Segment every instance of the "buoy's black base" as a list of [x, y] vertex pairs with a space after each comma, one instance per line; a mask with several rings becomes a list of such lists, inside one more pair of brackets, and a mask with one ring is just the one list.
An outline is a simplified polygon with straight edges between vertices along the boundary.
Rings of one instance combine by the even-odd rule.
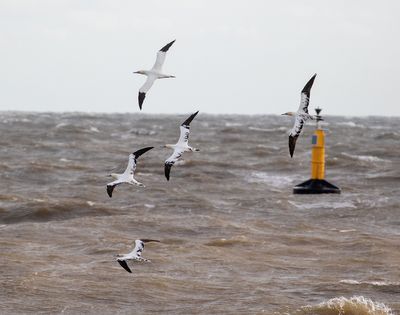
[[296, 194], [316, 194], [331, 193], [335, 193], [340, 194], [340, 188], [324, 180], [316, 179], [310, 179], [298, 185], [296, 185], [293, 189], [293, 193]]

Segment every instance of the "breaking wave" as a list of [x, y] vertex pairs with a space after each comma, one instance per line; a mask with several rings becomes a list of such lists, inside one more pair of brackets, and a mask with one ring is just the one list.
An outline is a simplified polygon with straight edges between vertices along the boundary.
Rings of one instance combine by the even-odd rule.
[[302, 308], [299, 314], [310, 315], [394, 315], [391, 309], [384, 304], [383, 303], [375, 302], [368, 298], [361, 296], [354, 296], [350, 298], [340, 297], [334, 298], [316, 305], [302, 307]]
[[375, 156], [363, 155], [354, 155], [343, 152], [342, 151], [342, 155], [349, 158], [365, 162], [370, 162], [374, 163], [378, 162], [382, 163], [389, 162], [389, 161]]
[[355, 285], [369, 285], [381, 287], [386, 286], [400, 286], [400, 282], [381, 281], [359, 281], [351, 279], [343, 279], [345, 280], [340, 280], [339, 283]]
[[342, 126], [344, 126], [354, 128], [367, 128], [364, 125], [355, 123], [356, 122], [350, 121], [348, 122], [338, 122], [337, 125]]

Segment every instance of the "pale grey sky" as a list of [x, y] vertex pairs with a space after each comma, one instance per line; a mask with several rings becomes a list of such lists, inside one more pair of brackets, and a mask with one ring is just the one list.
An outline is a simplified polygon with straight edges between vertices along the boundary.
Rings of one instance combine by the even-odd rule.
[[277, 114], [298, 108], [301, 88], [314, 73], [318, 74], [312, 90], [310, 108], [322, 106], [326, 115], [400, 115], [399, 95], [400, 53], [400, 1], [322, 0], [265, 1], [203, 0], [90, 1], [78, 0], [0, 0], [0, 110], [59, 111], [138, 112], [137, 93], [146, 78], [131, 72], [152, 67], [158, 49], [175, 38], [177, 42], [170, 48], [164, 66], [165, 73], [176, 75], [176, 79], [157, 80], [149, 92], [143, 106], [144, 113], [187, 113], [196, 110], [211, 113]]

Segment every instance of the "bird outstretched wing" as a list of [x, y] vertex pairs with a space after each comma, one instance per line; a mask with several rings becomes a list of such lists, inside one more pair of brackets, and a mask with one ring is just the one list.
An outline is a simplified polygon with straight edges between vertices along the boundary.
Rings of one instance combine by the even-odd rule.
[[130, 155], [129, 153], [128, 164], [126, 169], [123, 174], [129, 177], [133, 177], [134, 173], [136, 169], [136, 161], [135, 157], [133, 153], [131, 153]]
[[141, 257], [142, 253], [144, 249], [144, 242], [141, 240], [135, 240], [135, 247], [131, 253], [129, 255], [133, 257]]
[[316, 76], [316, 74], [315, 73], [312, 77], [306, 84], [301, 92], [301, 99], [299, 108], [299, 112], [303, 112], [308, 114], [308, 108], [310, 96], [310, 92], [314, 81]]
[[143, 154], [148, 151], [154, 148], [155, 147], [146, 147], [141, 149], [140, 149], [134, 152], [133, 151], [133, 155], [135, 159], [135, 161]]
[[295, 123], [292, 129], [289, 134], [289, 148], [290, 156], [293, 157], [294, 152], [297, 139], [301, 132], [304, 124], [305, 123], [305, 119], [300, 115], [297, 115], [295, 121]]
[[124, 173], [124, 174], [133, 176], [136, 169], [137, 161], [137, 160], [141, 155], [150, 150], [154, 148], [155, 147], [145, 147], [147, 148], [143, 148], [134, 152], [129, 155], [128, 164], [128, 165]]
[[165, 161], [165, 165], [164, 169], [165, 173], [165, 177], [166, 177], [168, 181], [170, 177], [170, 172], [171, 168], [175, 163], [175, 162], [179, 160], [183, 153], [183, 151], [178, 149], [175, 149], [172, 155]]
[[189, 126], [185, 127], [184, 126], [180, 126], [180, 136], [178, 142], [179, 144], [183, 144], [188, 143], [189, 135], [190, 135], [190, 131]]
[[115, 180], [115, 181], [108, 183], [106, 187], [107, 189], [107, 194], [108, 194], [110, 198], [112, 198], [112, 194], [115, 187], [123, 182], [119, 180]]
[[127, 272], [132, 273], [132, 272], [127, 263], [126, 260], [117, 260], [118, 262]]
[[148, 75], [146, 80], [142, 87], [139, 90], [138, 99], [140, 111], [142, 108], [142, 106], [147, 93], [152, 86], [155, 80], [156, 80], [156, 76], [152, 75]]
[[189, 127], [191, 122], [196, 116], [199, 112], [200, 111], [198, 111], [194, 113], [189, 116], [181, 125], [182, 126], [190, 128]]
[[173, 41], [169, 43], [162, 48], [157, 52], [157, 55], [155, 63], [153, 66], [152, 70], [156, 71], [157, 72], [161, 72], [162, 68], [163, 65], [165, 60], [166, 54], [169, 49], [175, 41], [174, 39]]
[[290, 156], [293, 157], [294, 152], [296, 143], [298, 136], [293, 136], [289, 135], [289, 148]]
[[180, 129], [180, 137], [178, 141], [178, 143], [187, 143], [189, 138], [190, 130], [190, 125], [191, 121], [195, 118], [199, 111], [197, 111], [191, 115], [181, 124]]

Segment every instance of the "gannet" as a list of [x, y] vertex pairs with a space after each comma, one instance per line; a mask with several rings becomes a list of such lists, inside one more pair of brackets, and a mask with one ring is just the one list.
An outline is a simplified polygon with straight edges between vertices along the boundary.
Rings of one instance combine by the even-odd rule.
[[147, 79], [143, 85], [139, 90], [138, 99], [140, 111], [142, 109], [142, 105], [145, 98], [146, 94], [153, 84], [156, 79], [169, 78], [175, 78], [175, 76], [163, 74], [162, 71], [162, 67], [165, 60], [166, 54], [168, 50], [176, 40], [173, 40], [158, 51], [155, 63], [150, 70], [140, 70], [133, 73], [139, 74], [146, 75]]
[[138, 182], [133, 176], [136, 168], [136, 160], [144, 153], [153, 148], [154, 147], [147, 147], [130, 154], [129, 156], [128, 165], [124, 173], [120, 174], [113, 173], [109, 175], [115, 179], [116, 180], [107, 184], [107, 192], [110, 198], [112, 197], [112, 193], [115, 187], [116, 186], [123, 183], [127, 183], [133, 185], [142, 186], [140, 187], [145, 187], [142, 183]]
[[165, 162], [165, 175], [168, 181], [169, 180], [171, 167], [178, 161], [184, 152], [193, 151], [200, 151], [199, 149], [188, 146], [188, 142], [190, 131], [190, 126], [191, 121], [195, 118], [199, 111], [198, 111], [188, 117], [181, 125], [180, 128], [180, 136], [178, 142], [175, 144], [167, 144], [163, 147], [170, 148], [174, 150], [172, 154]]
[[297, 112], [287, 112], [281, 115], [295, 116], [295, 123], [289, 134], [289, 148], [290, 156], [293, 157], [295, 146], [297, 139], [300, 134], [304, 124], [308, 119], [316, 119], [308, 113], [308, 108], [310, 96], [310, 92], [316, 75], [315, 73], [310, 80], [306, 84], [301, 92], [301, 100], [300, 105]]
[[135, 246], [132, 252], [122, 255], [116, 255], [118, 263], [127, 271], [132, 274], [132, 272], [128, 265], [127, 261], [131, 260], [140, 261], [150, 262], [151, 261], [142, 257], [141, 256], [145, 246], [144, 244], [148, 242], [160, 242], [159, 240], [145, 239], [139, 240], [141, 239], [137, 239], [136, 241], [135, 239]]

